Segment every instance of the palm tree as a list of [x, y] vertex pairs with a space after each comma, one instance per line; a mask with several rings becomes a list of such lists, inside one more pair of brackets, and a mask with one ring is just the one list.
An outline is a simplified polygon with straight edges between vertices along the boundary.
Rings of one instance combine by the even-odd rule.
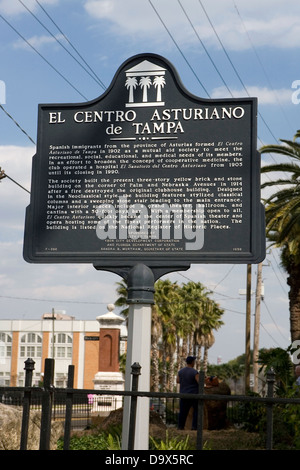
[[290, 328], [292, 341], [300, 339], [300, 164], [300, 144], [296, 141], [300, 136], [300, 131], [298, 130], [294, 137], [294, 141], [286, 140], [280, 140], [285, 145], [269, 145], [263, 146], [260, 150], [261, 153], [276, 153], [289, 157], [291, 162], [268, 165], [261, 168], [261, 173], [276, 172], [281, 172], [290, 176], [282, 177], [274, 181], [268, 181], [262, 184], [262, 188], [278, 186], [278, 190], [264, 200], [266, 217], [266, 234], [271, 244], [281, 248], [281, 259], [282, 265], [288, 274], [288, 278], [287, 282], [290, 287], [289, 296], [290, 320]]
[[[207, 296], [204, 302], [203, 308], [203, 312], [199, 322], [197, 326], [196, 335], [197, 341], [198, 339], [199, 352], [198, 354], [202, 364], [202, 369], [206, 375], [208, 363], [208, 349], [214, 345], [215, 339], [213, 332], [214, 330], [218, 330], [223, 324], [221, 317], [224, 312], [217, 303], [212, 300]], [[201, 347], [203, 347], [203, 355], [201, 361]]]
[[[155, 281], [155, 303], [152, 308], [151, 353], [151, 363], [152, 387], [153, 391], [158, 391], [161, 382], [160, 375], [162, 375], [162, 384], [164, 392], [168, 389], [173, 391], [177, 369], [182, 367], [185, 357], [190, 354], [195, 355], [199, 354], [199, 367], [201, 359], [201, 347], [204, 347], [204, 365], [206, 371], [207, 352], [214, 342], [213, 330], [217, 329], [224, 323], [219, 319], [224, 312], [216, 303], [209, 298], [209, 294], [200, 282], [196, 283], [191, 281], [181, 286], [167, 279]], [[121, 312], [126, 318], [128, 313], [127, 300], [127, 286], [125, 281], [117, 282], [117, 292], [119, 296], [115, 303], [116, 306], [125, 307]], [[159, 354], [159, 342], [163, 343], [161, 358]], [[159, 366], [161, 362], [162, 373]], [[178, 349], [181, 342], [181, 350]]]
[[[158, 280], [155, 284], [155, 303], [152, 307], [151, 347], [151, 365], [152, 387], [153, 391], [159, 391], [160, 378], [159, 361], [160, 363], [159, 352], [159, 342], [161, 339], [164, 345], [163, 352], [163, 380], [166, 387], [168, 377], [166, 372], [167, 368], [167, 358], [169, 362], [169, 370], [174, 371], [174, 346], [176, 343], [176, 325], [174, 321], [175, 313], [179, 298], [178, 290], [180, 286], [168, 280]], [[127, 290], [127, 282], [123, 280], [117, 283], [117, 293], [119, 296], [115, 302], [115, 305], [123, 308], [120, 313], [128, 319]]]
[[138, 83], [136, 78], [134, 77], [128, 77], [126, 81], [125, 85], [129, 91], [129, 103], [133, 103], [134, 102], [134, 98], [133, 91], [136, 87]]
[[116, 283], [117, 285], [117, 290], [116, 288], [117, 293], [119, 296], [115, 302], [115, 306], [119, 307], [123, 307], [120, 313], [122, 315], [128, 320], [128, 312], [129, 310], [127, 302], [127, 285], [126, 281], [122, 280], [122, 281]]
[[205, 288], [200, 282], [196, 283], [191, 281], [182, 286], [181, 292], [182, 300], [180, 324], [180, 333], [183, 345], [181, 355], [182, 360], [189, 354], [197, 356], [196, 346], [197, 338], [195, 342], [195, 333], [196, 331], [203, 313], [203, 304], [205, 297]]
[[152, 83], [150, 77], [142, 77], [140, 80], [139, 84], [143, 90], [143, 102], [147, 102], [147, 89], [150, 88], [150, 87]]
[[165, 84], [166, 84], [165, 79], [163, 76], [156, 76], [153, 81], [155, 88], [157, 88], [157, 102], [160, 102], [161, 100], [161, 91]]
[[[159, 333], [163, 343], [162, 359], [163, 361], [163, 387], [165, 391], [167, 387], [172, 389], [172, 384], [174, 375], [176, 343], [176, 314], [180, 297], [180, 289], [176, 282], [174, 283], [167, 279], [168, 280], [158, 280], [155, 284], [155, 305], [152, 311], [153, 315], [152, 325], [156, 325], [157, 331]], [[158, 380], [153, 377], [153, 382], [157, 383]], [[158, 371], [158, 364], [156, 367], [156, 371]]]
[[213, 333], [212, 331], [203, 337], [203, 341], [202, 343], [204, 350], [203, 354], [202, 369], [204, 371], [205, 375], [207, 374], [208, 360], [208, 350], [212, 347], [215, 342], [215, 338]]

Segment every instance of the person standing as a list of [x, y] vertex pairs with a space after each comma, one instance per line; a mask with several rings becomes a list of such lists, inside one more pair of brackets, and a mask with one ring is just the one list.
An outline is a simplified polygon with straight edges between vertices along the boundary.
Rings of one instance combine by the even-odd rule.
[[[186, 366], [179, 370], [177, 377], [177, 382], [180, 386], [179, 392], [187, 394], [189, 393], [193, 394], [198, 393], [199, 374], [197, 370], [194, 369], [195, 361], [196, 358], [193, 356], [188, 356], [186, 359]], [[193, 408], [193, 412], [192, 429], [195, 430], [197, 429], [197, 411], [198, 403], [196, 399], [181, 398], [180, 401], [180, 405], [178, 425], [178, 429], [184, 429], [187, 416], [191, 407]]]

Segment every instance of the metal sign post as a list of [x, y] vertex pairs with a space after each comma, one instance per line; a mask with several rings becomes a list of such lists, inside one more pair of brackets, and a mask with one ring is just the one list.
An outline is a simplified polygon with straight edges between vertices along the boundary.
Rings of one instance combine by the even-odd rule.
[[[138, 390], [150, 392], [150, 362], [151, 340], [151, 305], [147, 304], [140, 305], [134, 304], [129, 307], [128, 337], [127, 348], [125, 382], [125, 390], [131, 390], [131, 366], [134, 362], [138, 362], [142, 365], [141, 370], [141, 374], [139, 378]], [[150, 406], [148, 397], [139, 397], [137, 403], [134, 448], [137, 450], [147, 450], [149, 445], [149, 418]], [[129, 418], [130, 416], [130, 404], [131, 398], [127, 396], [124, 399], [123, 415], [122, 438], [122, 450], [128, 449]]]
[[[154, 276], [151, 270], [146, 265], [138, 264], [129, 272], [128, 279], [128, 300], [129, 306], [128, 329], [127, 354], [126, 359], [125, 386], [125, 390], [131, 390], [131, 367], [133, 363], [139, 363], [141, 366], [141, 373], [139, 380], [138, 389], [142, 391], [150, 391], [150, 362], [151, 340], [151, 307], [154, 302]], [[149, 398], [145, 397], [139, 397], [137, 403], [137, 411], [136, 416], [134, 448], [137, 450], [147, 450], [149, 445]], [[122, 450], [128, 449], [128, 440], [130, 409], [130, 397], [125, 397], [124, 400], [122, 433]]]

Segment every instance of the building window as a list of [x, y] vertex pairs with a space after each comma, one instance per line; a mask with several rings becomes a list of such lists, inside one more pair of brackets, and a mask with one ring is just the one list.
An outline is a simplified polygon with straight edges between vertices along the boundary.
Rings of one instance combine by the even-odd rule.
[[56, 358], [71, 359], [72, 357], [72, 336], [64, 333], [56, 333], [54, 337], [54, 357]]
[[28, 333], [23, 335], [22, 334], [21, 340], [20, 353], [20, 357], [40, 358], [42, 355], [42, 349], [41, 342], [42, 344], [42, 339], [41, 335], [34, 333]]
[[[41, 386], [41, 375], [38, 371], [37, 373], [34, 369], [32, 379], [32, 386]], [[18, 377], [18, 386], [20, 387], [24, 387], [25, 385], [25, 372], [21, 371], [23, 372], [19, 372]]]
[[10, 373], [8, 372], [0, 372], [0, 386], [9, 386], [10, 384]]
[[62, 373], [57, 373], [55, 379], [55, 386], [61, 388], [62, 388], [66, 387], [67, 383], [67, 375]]
[[11, 357], [11, 353], [12, 349], [11, 345], [12, 341], [12, 337], [9, 334], [1, 332], [0, 335], [0, 358]]

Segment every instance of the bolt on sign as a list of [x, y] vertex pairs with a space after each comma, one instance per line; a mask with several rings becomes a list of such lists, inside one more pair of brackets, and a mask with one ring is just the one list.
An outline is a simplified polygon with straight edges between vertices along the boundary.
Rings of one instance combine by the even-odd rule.
[[256, 149], [257, 98], [225, 99], [203, 99], [192, 94], [184, 88], [172, 64], [160, 56], [152, 54], [141, 54], [128, 59], [118, 70], [110, 86], [104, 94], [92, 101], [76, 104], [39, 104], [38, 121], [37, 152], [33, 159], [31, 200], [26, 212], [24, 244], [25, 261], [37, 263], [92, 263], [103, 266], [129, 266], [140, 262], [154, 266], [174, 266], [183, 263], [259, 263], [265, 256], [264, 211], [260, 201], [260, 157]]

